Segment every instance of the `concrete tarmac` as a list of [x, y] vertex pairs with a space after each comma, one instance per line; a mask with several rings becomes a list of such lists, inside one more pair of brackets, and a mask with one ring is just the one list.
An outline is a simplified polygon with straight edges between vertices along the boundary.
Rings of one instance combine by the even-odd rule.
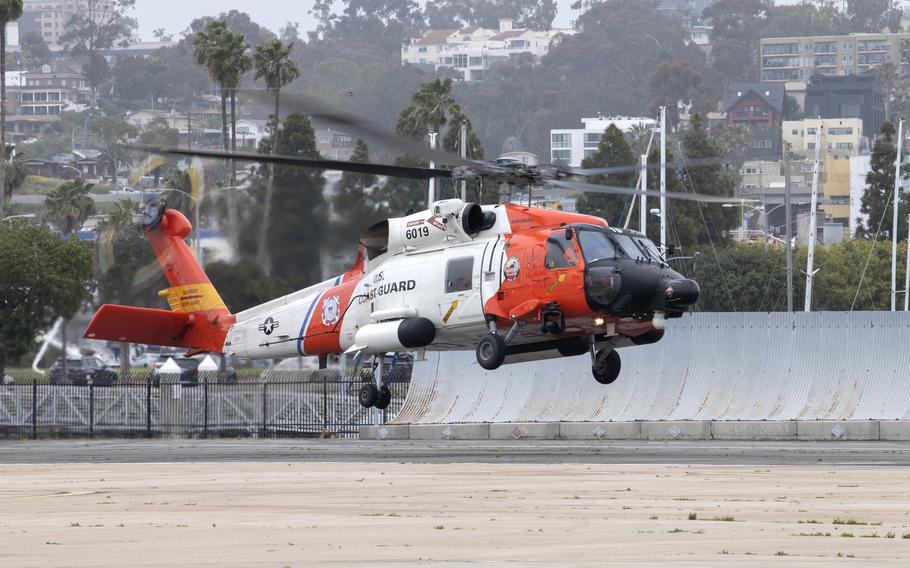
[[23, 463], [159, 463], [182, 462], [286, 462], [291, 463], [324, 462], [397, 463], [614, 464], [808, 465], [827, 464], [849, 466], [910, 466], [910, 442], [747, 442], [691, 441], [654, 442], [521, 440], [515, 441], [390, 441], [270, 439], [235, 439], [201, 440], [167, 439], [139, 440], [105, 439], [86, 440], [0, 441], [0, 464]]
[[910, 444], [849, 442], [793, 443], [507, 441], [503, 442], [367, 442], [347, 440], [174, 440], [0, 441], [0, 564], [3, 568], [125, 566], [260, 567], [345, 566], [658, 566], [665, 568], [716, 566], [910, 566]]

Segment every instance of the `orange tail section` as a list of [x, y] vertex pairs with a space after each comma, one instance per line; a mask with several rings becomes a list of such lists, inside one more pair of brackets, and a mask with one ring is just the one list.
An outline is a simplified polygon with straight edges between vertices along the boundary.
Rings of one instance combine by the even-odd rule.
[[158, 293], [168, 301], [171, 311], [115, 305], [103, 305], [94, 316], [85, 333], [85, 338], [114, 341], [121, 341], [188, 348], [192, 352], [222, 352], [227, 333], [235, 319], [229, 312], [184, 240], [193, 229], [189, 222], [179, 211], [165, 209], [155, 223], [145, 227], [146, 234], [171, 287]]

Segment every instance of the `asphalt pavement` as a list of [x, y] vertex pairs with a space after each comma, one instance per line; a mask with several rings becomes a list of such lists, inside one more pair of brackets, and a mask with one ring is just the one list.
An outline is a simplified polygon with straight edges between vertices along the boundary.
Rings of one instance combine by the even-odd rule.
[[615, 464], [689, 464], [762, 466], [779, 465], [910, 466], [910, 442], [731, 442], [709, 441], [635, 442], [601, 441], [398, 441], [267, 439], [229, 439], [207, 440], [167, 439], [139, 440], [106, 439], [102, 440], [72, 440], [0, 441], [0, 464], [110, 463], [277, 462], [297, 463], [330, 462], [393, 463]]

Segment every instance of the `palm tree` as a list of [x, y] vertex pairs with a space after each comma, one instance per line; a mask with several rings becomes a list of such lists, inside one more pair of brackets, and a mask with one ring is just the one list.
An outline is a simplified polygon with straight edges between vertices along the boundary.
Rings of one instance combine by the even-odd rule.
[[[253, 55], [253, 59], [256, 69], [255, 79], [264, 78], [269, 89], [275, 93], [275, 108], [272, 120], [270, 152], [273, 156], [277, 150], [277, 138], [280, 121], [280, 91], [282, 87], [292, 82], [300, 76], [299, 70], [290, 57], [293, 47], [293, 42], [284, 43], [279, 39], [274, 39], [258, 47]], [[263, 214], [257, 246], [257, 261], [267, 274], [270, 274], [270, 261], [266, 245], [269, 221], [271, 216], [271, 206], [274, 188], [274, 164], [269, 164], [269, 175], [263, 207]]]
[[444, 127], [448, 126], [442, 141], [442, 148], [454, 152], [459, 150], [461, 121], [466, 122], [468, 141], [468, 157], [483, 158], [483, 151], [481, 142], [474, 132], [471, 122], [451, 94], [452, 84], [451, 78], [440, 79], [438, 78], [421, 85], [409, 104], [400, 114], [396, 128], [399, 133], [418, 139], [424, 139], [430, 131], [441, 132]]
[[95, 211], [94, 200], [88, 195], [94, 184], [87, 184], [80, 178], [62, 184], [48, 193], [44, 203], [44, 215], [67, 237], [72, 236]]
[[[65, 237], [71, 237], [95, 211], [94, 201], [88, 194], [94, 184], [87, 184], [80, 178], [62, 184], [49, 192], [44, 203], [44, 215], [62, 232]], [[65, 317], [61, 329], [61, 339], [63, 355], [63, 376], [68, 377], [66, 328], [69, 322]]]
[[[5, 155], [6, 96], [6, 82], [5, 78], [6, 68], [6, 25], [22, 16], [23, 10], [23, 0], [0, 0], [0, 150]], [[6, 184], [4, 179], [5, 175], [5, 160], [0, 165], [0, 187], [5, 190]], [[0, 219], [4, 218], [5, 193], [0, 196]]]
[[208, 22], [203, 30], [196, 33], [194, 37], [194, 59], [197, 64], [204, 66], [213, 80], [218, 83], [220, 88], [222, 123], [223, 150], [229, 149], [228, 135], [227, 108], [227, 84], [230, 74], [230, 69], [225, 56], [225, 49], [227, 38], [231, 33], [227, 27], [226, 21], [218, 20], [213, 20]]

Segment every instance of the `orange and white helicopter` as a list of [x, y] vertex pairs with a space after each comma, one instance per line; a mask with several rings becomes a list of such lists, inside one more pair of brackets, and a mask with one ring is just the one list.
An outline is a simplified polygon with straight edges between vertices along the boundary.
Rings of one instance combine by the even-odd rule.
[[[639, 232], [610, 227], [602, 218], [512, 204], [480, 205], [452, 198], [431, 203], [428, 209], [379, 223], [362, 231], [356, 263], [344, 274], [238, 313], [231, 314], [184, 241], [193, 229], [185, 217], [156, 197], [144, 205], [140, 221], [171, 287], [158, 293], [167, 300], [171, 311], [105, 304], [98, 310], [84, 334], [87, 338], [182, 347], [191, 353], [212, 352], [256, 359], [270, 359], [303, 355], [325, 357], [341, 353], [378, 356], [397, 351], [475, 350], [478, 365], [489, 370], [514, 362], [587, 355], [591, 358], [593, 378], [608, 385], [617, 379], [621, 366], [618, 348], [656, 342], [663, 336], [666, 319], [680, 316], [699, 299], [699, 285], [670, 268], [652, 241]], [[640, 195], [642, 191], [571, 182], [568, 176], [610, 173], [606, 169], [582, 171], [548, 166], [529, 166], [515, 162], [463, 162], [453, 169], [390, 166], [252, 153], [160, 148], [163, 154], [215, 157], [417, 178], [487, 179], [517, 185], [542, 184], [574, 190]], [[389, 403], [389, 390], [380, 384], [365, 384], [358, 395], [362, 406], [383, 408]], [[669, 193], [669, 197], [727, 202], [719, 197]]]

